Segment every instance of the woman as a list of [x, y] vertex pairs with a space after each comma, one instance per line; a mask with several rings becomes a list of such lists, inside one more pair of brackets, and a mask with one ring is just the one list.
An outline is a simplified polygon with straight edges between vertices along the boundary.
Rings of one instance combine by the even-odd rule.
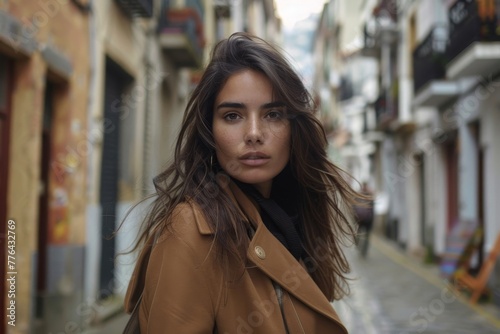
[[139, 242], [143, 247], [128, 289], [125, 304], [129, 313], [138, 302], [141, 333], [348, 333], [329, 302], [344, 296], [349, 266], [340, 247], [345, 237], [353, 234], [344, 211], [348, 211], [357, 195], [344, 180], [342, 171], [327, 160], [326, 151], [327, 142], [323, 128], [313, 114], [311, 97], [298, 76], [280, 53], [261, 39], [242, 33], [237, 33], [215, 46], [212, 58], [188, 103], [175, 150], [175, 158], [170, 167], [156, 178], [157, 195], [151, 211], [144, 223]]
[[374, 205], [373, 194], [369, 187], [367, 182], [363, 182], [361, 188], [360, 193], [369, 198], [362, 202], [358, 205], [354, 206], [354, 211], [357, 224], [358, 228], [357, 229], [356, 242], [359, 249], [362, 257], [366, 258], [367, 256], [371, 231], [373, 227], [374, 213]]

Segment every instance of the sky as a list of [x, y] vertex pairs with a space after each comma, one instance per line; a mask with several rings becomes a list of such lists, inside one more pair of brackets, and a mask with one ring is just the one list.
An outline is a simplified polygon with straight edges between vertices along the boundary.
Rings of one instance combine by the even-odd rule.
[[276, 5], [278, 14], [282, 19], [282, 21], [284, 28], [293, 28], [294, 24], [297, 22], [307, 18], [313, 13], [320, 13], [326, 0], [275, 0]]
[[326, 0], [275, 0], [278, 16], [281, 17], [283, 26], [283, 47], [292, 65], [299, 73], [303, 79], [306, 86], [311, 88], [313, 78], [314, 62], [312, 51], [311, 49], [312, 45], [313, 35], [316, 29], [318, 17], [322, 10]]

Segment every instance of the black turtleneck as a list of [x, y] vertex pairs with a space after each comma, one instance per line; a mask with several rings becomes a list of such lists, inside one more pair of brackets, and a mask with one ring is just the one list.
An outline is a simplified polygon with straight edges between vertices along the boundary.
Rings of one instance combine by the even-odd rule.
[[253, 186], [235, 180], [235, 182], [243, 191], [257, 202], [261, 209], [261, 218], [268, 229], [289, 251], [297, 260], [306, 256], [302, 243], [303, 229], [298, 213], [298, 204], [299, 190], [297, 182], [293, 176], [288, 165], [279, 175], [274, 178], [271, 193], [269, 198], [264, 198]]

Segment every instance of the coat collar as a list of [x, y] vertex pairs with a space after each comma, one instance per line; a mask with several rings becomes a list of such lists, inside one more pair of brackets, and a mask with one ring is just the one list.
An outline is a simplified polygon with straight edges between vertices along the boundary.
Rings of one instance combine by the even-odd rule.
[[[221, 186], [237, 205], [243, 216], [248, 218], [249, 222], [253, 225], [256, 231], [250, 243], [247, 253], [249, 260], [274, 281], [296, 298], [312, 309], [334, 322], [347, 333], [337, 314], [327, 299], [305, 269], [267, 229], [260, 216], [257, 206], [241, 191], [237, 185], [231, 182], [222, 182]], [[138, 262], [131, 279], [126, 295], [125, 301], [126, 311], [131, 312], [141, 294], [144, 284], [144, 277], [148, 261], [155, 239], [151, 237], [147, 242], [139, 257]], [[188, 200], [193, 210], [197, 226], [200, 234], [209, 235], [214, 233], [206, 221], [201, 210], [192, 201]]]
[[257, 207], [237, 185], [231, 182], [229, 186], [231, 197], [238, 203], [240, 208], [244, 213], [256, 227], [256, 231], [250, 243], [247, 253], [248, 258], [253, 263], [284, 289], [308, 306], [317, 312], [334, 321], [346, 331], [338, 316], [330, 303], [306, 270], [302, 264], [298, 262], [282, 244], [268, 231], [261, 218]]

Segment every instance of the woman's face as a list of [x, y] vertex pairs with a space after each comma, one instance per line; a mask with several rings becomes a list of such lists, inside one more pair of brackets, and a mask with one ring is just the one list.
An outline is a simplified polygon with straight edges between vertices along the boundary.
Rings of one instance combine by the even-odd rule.
[[271, 191], [272, 179], [282, 171], [289, 161], [291, 130], [290, 123], [286, 116], [284, 103], [273, 99], [273, 88], [271, 83], [264, 74], [251, 70], [244, 70], [231, 75], [216, 97], [213, 116], [213, 132], [217, 158], [220, 165], [230, 176], [242, 182], [254, 185], [260, 191], [263, 196], [268, 197]]

